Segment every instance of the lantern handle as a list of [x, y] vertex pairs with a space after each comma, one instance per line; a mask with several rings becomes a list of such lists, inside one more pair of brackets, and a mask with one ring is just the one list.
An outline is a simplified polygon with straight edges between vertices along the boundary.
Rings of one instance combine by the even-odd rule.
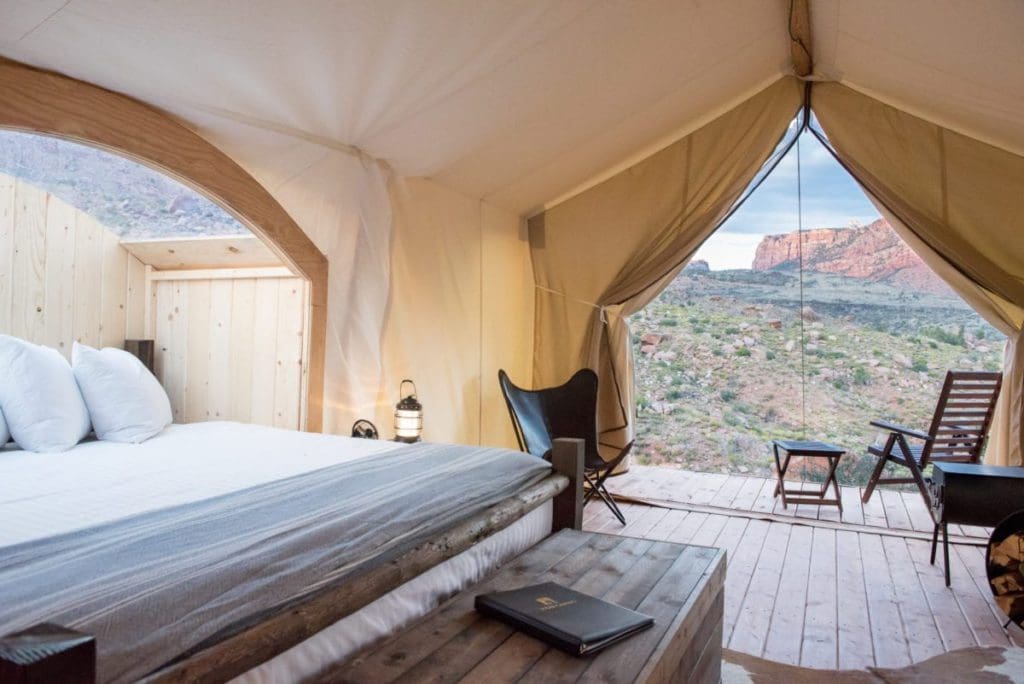
[[403, 379], [400, 384], [400, 398], [404, 398], [405, 395], [402, 395], [402, 389], [407, 382], [413, 386], [413, 393], [408, 396], [416, 397], [417, 393], [416, 385], [413, 380], [409, 379]]

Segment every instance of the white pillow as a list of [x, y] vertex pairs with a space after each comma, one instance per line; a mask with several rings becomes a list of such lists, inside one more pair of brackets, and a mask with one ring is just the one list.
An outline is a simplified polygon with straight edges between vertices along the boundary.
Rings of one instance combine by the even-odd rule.
[[137, 357], [126, 351], [114, 348], [95, 349], [76, 342], [73, 347], [72, 360], [74, 375], [88, 408], [94, 430], [98, 439], [115, 442], [141, 443], [159, 433], [173, 421], [169, 398], [159, 382]]
[[71, 368], [65, 359], [54, 349], [34, 344], [6, 335], [0, 335], [0, 408], [3, 412], [11, 436], [22, 449], [35, 452], [63, 451], [75, 446], [90, 430], [89, 415]]
[[8, 427], [5, 419], [3, 415], [2, 409], [0, 409], [0, 449], [10, 441], [10, 435]]

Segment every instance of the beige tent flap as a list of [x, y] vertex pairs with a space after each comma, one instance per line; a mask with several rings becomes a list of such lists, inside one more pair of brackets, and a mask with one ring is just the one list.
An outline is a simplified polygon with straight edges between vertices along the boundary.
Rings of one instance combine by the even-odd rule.
[[677, 272], [721, 221], [774, 150], [802, 101], [802, 83], [785, 77], [717, 119], [643, 161], [530, 220], [530, 241], [536, 280], [535, 355], [534, 382], [537, 387], [561, 383], [580, 367], [590, 367], [599, 373], [599, 425], [604, 443], [619, 447], [632, 440], [634, 411], [631, 346], [625, 317], [644, 307]]
[[1004, 384], [986, 460], [1000, 464], [1022, 464], [1021, 412], [1024, 371], [1021, 361], [1020, 336], [1024, 318], [1024, 223], [1024, 158], [910, 115], [837, 83], [815, 84], [811, 104], [835, 154], [890, 219], [892, 224], [928, 264], [994, 325], [1008, 335]]

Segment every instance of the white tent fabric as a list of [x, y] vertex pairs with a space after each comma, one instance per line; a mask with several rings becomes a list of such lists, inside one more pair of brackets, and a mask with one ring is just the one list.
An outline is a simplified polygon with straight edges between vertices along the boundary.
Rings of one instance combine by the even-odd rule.
[[[485, 422], [504, 418], [489, 372], [498, 364], [523, 369], [529, 364], [530, 343], [495, 335], [493, 325], [531, 325], [533, 298], [504, 298], [489, 275], [502, 268], [498, 282], [532, 280], [519, 220], [599, 182], [689, 133], [789, 72], [788, 0], [652, 0], [648, 2], [577, 0], [375, 0], [112, 2], [105, 0], [0, 0], [0, 55], [134, 96], [167, 111], [227, 151], [269, 188], [332, 261], [326, 425], [342, 432], [356, 416], [384, 415], [397, 398], [396, 373], [432, 378], [419, 389], [446, 419], [433, 425], [435, 439], [492, 439]], [[1016, 0], [809, 0], [816, 77], [831, 79], [930, 121], [1021, 155], [1024, 150], [1024, 4]], [[470, 296], [431, 299], [434, 317], [414, 312], [397, 287], [405, 293], [449, 283]], [[436, 233], [416, 255], [400, 243], [420, 230]], [[457, 260], [442, 252], [442, 246], [466, 246]], [[430, 176], [407, 189], [402, 177]], [[463, 331], [447, 340], [437, 330]]]

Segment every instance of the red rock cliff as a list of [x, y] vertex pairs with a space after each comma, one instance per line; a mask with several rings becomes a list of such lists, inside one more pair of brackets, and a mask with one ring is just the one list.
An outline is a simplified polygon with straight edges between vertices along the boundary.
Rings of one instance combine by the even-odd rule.
[[[805, 269], [816, 272], [833, 273], [855, 278], [863, 278], [874, 282], [883, 281], [925, 292], [948, 293], [949, 289], [899, 237], [884, 218], [865, 226], [849, 228], [822, 228], [803, 232], [803, 260]], [[796, 267], [799, 261], [799, 232], [765, 236], [757, 248], [752, 270], [763, 271], [781, 267]]]

